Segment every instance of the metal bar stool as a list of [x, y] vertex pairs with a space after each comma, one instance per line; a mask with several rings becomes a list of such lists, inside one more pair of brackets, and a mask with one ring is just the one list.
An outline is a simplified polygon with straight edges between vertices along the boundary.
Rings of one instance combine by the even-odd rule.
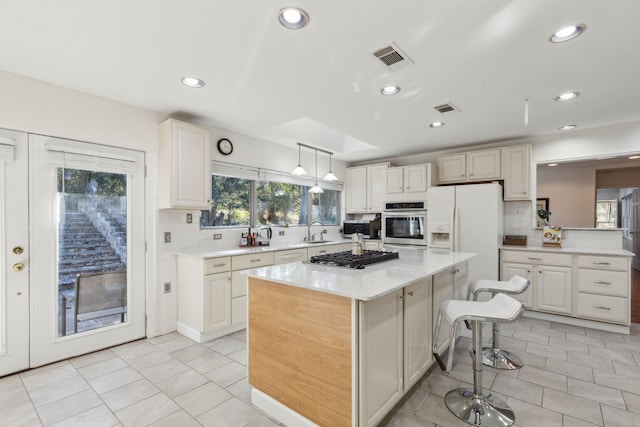
[[[472, 325], [472, 338], [473, 378], [474, 384], [473, 389], [460, 388], [449, 391], [444, 398], [446, 406], [455, 416], [471, 425], [489, 427], [502, 427], [511, 426], [515, 420], [515, 414], [505, 402], [491, 394], [483, 394], [482, 385], [482, 359], [480, 350], [482, 346], [482, 322], [488, 322], [499, 323], [512, 322], [519, 318], [525, 309], [518, 300], [498, 292], [490, 301], [483, 302], [456, 300], [449, 300], [442, 302], [437, 320], [434, 338], [433, 353], [442, 370], [451, 371], [457, 329], [460, 322], [470, 321]], [[443, 315], [451, 325], [451, 338], [446, 369], [440, 357], [437, 353], [437, 342]]]
[[[494, 297], [497, 293], [510, 294], [520, 294], [526, 291], [530, 285], [530, 281], [520, 275], [515, 275], [508, 281], [482, 280], [478, 280], [471, 282], [468, 288], [467, 300], [476, 301], [480, 293], [485, 292], [490, 292]], [[484, 365], [499, 369], [512, 370], [518, 369], [523, 366], [523, 362], [518, 356], [500, 348], [499, 327], [499, 323], [492, 323], [492, 338], [491, 347], [484, 347], [482, 362]]]

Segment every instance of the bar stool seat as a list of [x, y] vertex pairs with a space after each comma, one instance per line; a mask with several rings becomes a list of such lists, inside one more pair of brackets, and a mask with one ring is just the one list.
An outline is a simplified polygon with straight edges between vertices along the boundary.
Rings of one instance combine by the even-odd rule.
[[[476, 301], [480, 293], [489, 292], [494, 296], [498, 293], [509, 294], [520, 294], [526, 291], [530, 285], [530, 281], [520, 275], [515, 275], [508, 281], [503, 281], [487, 280], [483, 279], [474, 281], [469, 284], [467, 295], [467, 300], [471, 300]], [[483, 348], [483, 364], [498, 369], [512, 370], [521, 368], [523, 364], [522, 360], [517, 356], [505, 350], [500, 349], [499, 339], [499, 323], [493, 322], [492, 329], [492, 338], [491, 347], [487, 347]]]
[[[467, 321], [472, 322], [472, 347], [474, 387], [470, 389], [459, 388], [449, 391], [444, 398], [447, 408], [457, 417], [471, 425], [489, 427], [504, 427], [512, 425], [515, 420], [515, 415], [509, 406], [505, 402], [491, 394], [483, 394], [482, 387], [482, 353], [478, 350], [482, 349], [482, 322], [502, 323], [516, 321], [524, 311], [523, 304], [503, 293], [498, 293], [489, 301], [484, 302], [457, 300], [448, 300], [441, 303], [434, 336], [433, 354], [443, 370], [451, 371], [457, 329], [460, 322]], [[443, 364], [440, 357], [437, 353], [437, 342], [443, 316], [451, 325], [451, 334], [448, 358], [446, 368]]]

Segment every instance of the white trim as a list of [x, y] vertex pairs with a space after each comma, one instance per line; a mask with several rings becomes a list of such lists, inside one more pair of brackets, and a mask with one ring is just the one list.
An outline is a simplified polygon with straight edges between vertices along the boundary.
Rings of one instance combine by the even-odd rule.
[[630, 327], [628, 326], [608, 323], [566, 316], [527, 310], [526, 310], [523, 315], [525, 317], [556, 322], [570, 325], [595, 329], [624, 334], [628, 335], [630, 332]]
[[301, 415], [252, 386], [251, 393], [251, 403], [258, 408], [277, 421], [289, 427], [317, 427], [319, 426]]

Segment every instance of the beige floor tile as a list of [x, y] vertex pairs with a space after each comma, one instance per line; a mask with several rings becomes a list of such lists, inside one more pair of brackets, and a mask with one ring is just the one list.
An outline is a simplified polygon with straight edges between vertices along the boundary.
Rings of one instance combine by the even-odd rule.
[[628, 352], [622, 352], [620, 351], [597, 347], [591, 347], [589, 352], [590, 356], [609, 360], [614, 361], [620, 362], [631, 365], [635, 365], [636, 363], [633, 357], [633, 354]]
[[[523, 362], [525, 366], [529, 366], [544, 369], [547, 363], [547, 358], [543, 355], [522, 351], [524, 352], [518, 352], [517, 354]], [[552, 360], [560, 361], [560, 359], [554, 359]]]
[[588, 423], [588, 422], [571, 417], [565, 414], [563, 414], [563, 427], [594, 427], [598, 426], [596, 424]]
[[3, 383], [0, 381], [0, 412], [5, 409], [20, 403], [30, 401], [30, 396], [22, 384], [18, 376], [11, 378]]
[[602, 410], [604, 421], [605, 426], [628, 427], [635, 427], [640, 426], [640, 414], [638, 414], [603, 404], [602, 406]]
[[216, 369], [233, 362], [233, 360], [225, 356], [214, 351], [211, 352], [213, 353], [193, 360], [186, 363], [188, 366], [202, 374], [203, 374], [214, 369]]
[[214, 383], [209, 382], [174, 399], [178, 404], [192, 416], [196, 417], [230, 399], [233, 398], [233, 395]]
[[546, 320], [533, 318], [531, 317], [524, 316], [520, 318], [518, 322], [517, 322], [513, 324], [531, 325], [531, 327], [536, 326], [544, 327], [547, 328], [551, 328], [554, 323], [550, 321]]
[[515, 416], [515, 424], [524, 427], [563, 427], [562, 420], [562, 414], [558, 412], [546, 409], [522, 400], [512, 397], [508, 397], [506, 402], [514, 412]]
[[566, 392], [567, 390], [567, 377], [564, 375], [525, 365], [520, 369], [516, 371], [518, 374], [518, 379], [543, 386]]
[[101, 361], [79, 368], [78, 367], [78, 372], [84, 377], [88, 380], [102, 376], [107, 374], [113, 372], [130, 367], [125, 361], [118, 357], [115, 357]]
[[31, 401], [27, 400], [21, 402], [17, 402], [0, 410], [0, 421], [7, 426], [12, 426], [31, 423], [36, 420], [39, 424], [38, 414]]
[[147, 368], [172, 360], [172, 356], [162, 350], [156, 349], [155, 351], [127, 360], [127, 363], [132, 367], [137, 370], [141, 370]]
[[168, 361], [140, 370], [140, 374], [141, 373], [153, 383], [157, 383], [165, 379], [183, 372], [189, 370], [188, 366], [179, 361], [174, 359], [167, 360]]
[[139, 340], [112, 348], [112, 351], [124, 360], [128, 360], [157, 350], [157, 347], [150, 343], [146, 340]]
[[46, 425], [51, 425], [99, 406], [103, 404], [102, 400], [99, 397], [91, 388], [55, 401], [54, 401], [37, 408], [38, 413], [43, 424]]
[[569, 351], [567, 354], [567, 360], [568, 362], [577, 364], [582, 366], [586, 366], [595, 369], [609, 372], [614, 373], [613, 363], [608, 360], [587, 355], [573, 352]]
[[415, 388], [405, 396], [399, 403], [396, 407], [398, 410], [412, 414], [415, 414], [419, 408], [430, 394], [431, 393], [419, 388]]
[[594, 369], [594, 383], [602, 385], [640, 395], [640, 380], [633, 376], [622, 374], [616, 374], [600, 370]]
[[247, 404], [251, 404], [251, 391], [252, 387], [248, 382], [246, 377], [227, 387], [226, 390]]
[[606, 347], [611, 350], [615, 350], [623, 352], [638, 353], [638, 345], [636, 344], [623, 342], [613, 341], [606, 341]]
[[567, 333], [566, 336], [566, 340], [580, 343], [595, 347], [600, 347], [605, 348], [605, 342], [603, 338], [591, 336], [587, 336], [583, 334]]
[[542, 402], [543, 388], [542, 386], [518, 379], [500, 375], [497, 375], [490, 389], [496, 392], [508, 396], [540, 406]]
[[625, 403], [628, 410], [633, 412], [636, 413], [640, 414], [640, 395], [627, 392], [622, 392]]
[[395, 412], [393, 416], [388, 419], [383, 421], [379, 426], [382, 427], [437, 427], [434, 423], [418, 417], [412, 414], [407, 413], [403, 412]]
[[183, 394], [208, 382], [209, 382], [209, 379], [196, 371], [191, 369], [156, 383], [156, 386], [162, 390], [166, 395], [172, 398]]
[[418, 410], [416, 411], [415, 416], [440, 426], [453, 427], [468, 427], [468, 424], [459, 419], [450, 412], [445, 405], [442, 397], [439, 396], [433, 395], [428, 396]]
[[572, 378], [568, 378], [568, 393], [612, 406], [627, 409], [621, 391], [608, 387]]
[[640, 366], [619, 362], [614, 360], [613, 363], [614, 369], [617, 374], [626, 375], [633, 377], [640, 381]]
[[245, 366], [247, 366], [248, 356], [248, 350], [246, 347], [227, 354], [227, 357]]
[[588, 354], [589, 352], [589, 346], [586, 344], [581, 342], [562, 339], [555, 337], [550, 337], [549, 346], [552, 347], [581, 353]]
[[82, 367], [116, 357], [118, 356], [110, 349], [103, 350], [91, 353], [81, 356], [70, 359], [70, 363], [77, 369]]
[[176, 335], [173, 339], [163, 342], [154, 344], [159, 348], [168, 353], [171, 353], [185, 348], [196, 344], [195, 342], [188, 338], [181, 335]]
[[230, 337], [226, 337], [225, 339], [216, 340], [210, 344], [207, 344], [207, 346], [221, 354], [227, 355], [234, 352], [247, 347], [246, 342]]
[[222, 427], [228, 426], [231, 427], [244, 426], [251, 421], [264, 416], [255, 409], [236, 398], [231, 398], [223, 403], [205, 412], [196, 418], [203, 426]]
[[549, 341], [549, 335], [544, 335], [536, 334], [531, 332], [519, 331], [515, 331], [513, 338], [516, 339], [533, 343], [537, 343], [543, 346], [548, 345]]
[[548, 388], [544, 390], [542, 407], [571, 416], [578, 419], [602, 426], [603, 422], [599, 403], [595, 401], [576, 396]]
[[550, 328], [553, 329], [567, 332], [586, 336], [586, 328], [583, 327], [566, 324], [561, 323], [551, 322]]
[[545, 336], [557, 338], [562, 340], [566, 339], [566, 331], [561, 331], [547, 327], [535, 325], [531, 328], [531, 333]]
[[89, 389], [90, 387], [86, 380], [79, 374], [51, 385], [33, 390], [29, 392], [29, 396], [36, 407], [38, 407], [85, 390]]
[[148, 427], [200, 427], [201, 425], [196, 419], [192, 417], [183, 410], [179, 410], [153, 423]]
[[37, 368], [20, 374], [24, 385], [27, 390], [28, 391], [47, 386], [71, 377], [78, 375], [78, 371], [68, 362], [66, 361], [46, 366], [41, 368]]
[[164, 418], [180, 409], [178, 405], [162, 393], [158, 393], [137, 402], [118, 411], [116, 411], [116, 415], [125, 427], [135, 427], [148, 425]]
[[80, 426], [103, 427], [119, 426], [119, 421], [113, 413], [104, 405], [99, 406], [54, 424], [52, 427], [76, 427]]
[[437, 371], [433, 371], [420, 382], [419, 388], [436, 395], [443, 397], [449, 391], [459, 387], [460, 380], [443, 374], [437, 367]]
[[144, 377], [137, 371], [132, 368], [127, 366], [126, 368], [106, 374], [102, 376], [88, 380], [93, 389], [99, 394], [102, 394], [139, 380]]
[[146, 379], [145, 378], [139, 380], [118, 388], [105, 393], [100, 396], [112, 411], [117, 411], [144, 399], [160, 392], [158, 388]]
[[172, 357], [184, 363], [186, 363], [199, 358], [209, 356], [214, 354], [214, 350], [204, 345], [200, 344], [195, 344], [197, 345], [190, 346], [171, 353]]
[[150, 338], [147, 338], [147, 341], [155, 345], [173, 340], [177, 338], [183, 337], [182, 335], [177, 332], [172, 332], [170, 333], [169, 333]]
[[558, 359], [563, 360], [567, 360], [567, 351], [563, 349], [556, 348], [552, 346], [548, 345], [542, 345], [538, 343], [534, 342], [529, 342], [526, 350], [527, 352], [550, 358]]
[[247, 376], [247, 367], [236, 362], [231, 362], [231, 363], [205, 373], [205, 376], [223, 388], [232, 384]]
[[594, 382], [593, 372], [592, 368], [571, 362], [567, 362], [556, 359], [548, 359], [546, 365], [546, 371], [552, 372], [586, 381]]

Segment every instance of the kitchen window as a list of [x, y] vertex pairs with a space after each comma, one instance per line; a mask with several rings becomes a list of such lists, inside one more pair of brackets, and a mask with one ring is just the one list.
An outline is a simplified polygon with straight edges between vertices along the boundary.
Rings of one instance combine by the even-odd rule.
[[322, 183], [323, 193], [313, 194], [308, 191], [313, 184], [311, 179], [304, 177], [296, 177], [283, 173], [214, 162], [212, 169], [212, 204], [210, 210], [203, 210], [200, 222], [201, 228], [212, 227], [244, 227], [305, 225], [312, 221], [320, 221], [327, 225], [338, 225], [340, 214], [340, 193], [342, 189], [342, 183]]

